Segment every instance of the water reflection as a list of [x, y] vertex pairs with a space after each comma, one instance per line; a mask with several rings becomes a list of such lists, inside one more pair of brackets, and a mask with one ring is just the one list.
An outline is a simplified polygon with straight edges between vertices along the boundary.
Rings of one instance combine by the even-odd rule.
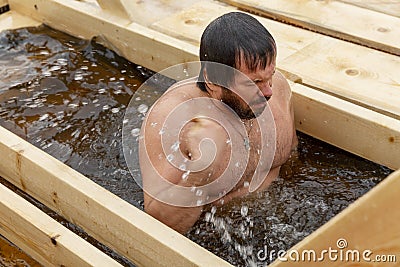
[[[45, 27], [0, 32], [0, 124], [7, 128], [137, 207], [142, 208], [142, 192], [131, 177], [123, 157], [121, 142], [123, 119], [126, 107], [133, 93], [152, 73], [119, 57], [113, 52], [95, 43], [77, 39]], [[221, 208], [209, 207], [187, 236], [202, 246], [237, 266], [253, 266], [269, 263], [269, 259], [263, 260], [257, 259], [257, 251], [267, 246], [269, 250], [287, 249], [301, 240], [378, 183], [389, 174], [389, 170], [299, 133], [299, 153], [283, 166], [280, 178], [274, 182], [266, 192], [235, 201]], [[138, 97], [138, 112], [145, 113], [157, 95], [152, 95], [150, 91], [148, 96]], [[132, 136], [138, 135], [140, 124], [131, 131]]]

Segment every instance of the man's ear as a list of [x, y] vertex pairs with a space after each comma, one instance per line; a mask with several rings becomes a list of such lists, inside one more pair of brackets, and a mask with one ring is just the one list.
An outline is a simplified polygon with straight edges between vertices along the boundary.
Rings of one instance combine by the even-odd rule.
[[219, 96], [221, 93], [221, 87], [209, 81], [207, 74], [207, 73], [206, 69], [203, 69], [203, 74], [205, 85], [206, 83], [206, 88], [209, 94], [214, 97], [217, 96]]

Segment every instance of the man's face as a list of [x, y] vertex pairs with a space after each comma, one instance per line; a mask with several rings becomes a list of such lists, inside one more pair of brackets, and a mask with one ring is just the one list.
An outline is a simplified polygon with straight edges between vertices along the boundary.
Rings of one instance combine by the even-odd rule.
[[251, 119], [259, 116], [264, 110], [266, 108], [267, 102], [272, 96], [272, 78], [275, 72], [275, 60], [265, 68], [258, 68], [254, 71], [249, 70], [242, 61], [239, 70], [242, 73], [237, 73], [233, 84], [230, 89], [222, 88], [221, 100], [236, 112], [241, 119]]

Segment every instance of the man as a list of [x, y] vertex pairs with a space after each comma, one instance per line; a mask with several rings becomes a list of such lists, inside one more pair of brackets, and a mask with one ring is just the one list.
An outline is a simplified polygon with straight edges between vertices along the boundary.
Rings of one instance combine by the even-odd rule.
[[[239, 12], [233, 12], [221, 16], [210, 23], [203, 33], [200, 46], [201, 69], [197, 81], [189, 80], [174, 85], [159, 99], [148, 113], [142, 129], [143, 137], [140, 146], [140, 161], [144, 191], [144, 206], [147, 213], [181, 233], [187, 232], [200, 216], [205, 205], [222, 205], [234, 198], [245, 196], [253, 191], [265, 190], [279, 174], [280, 166], [286, 162], [297, 143], [295, 129], [290, 87], [283, 75], [276, 70], [276, 44], [269, 32], [252, 16]], [[176, 140], [165, 145], [167, 138]], [[274, 138], [272, 147], [269, 140], [272, 135]], [[193, 117], [188, 119], [185, 115]]]

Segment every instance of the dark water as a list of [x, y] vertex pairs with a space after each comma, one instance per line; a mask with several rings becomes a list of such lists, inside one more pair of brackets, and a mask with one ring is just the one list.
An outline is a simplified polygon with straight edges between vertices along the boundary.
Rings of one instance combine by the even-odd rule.
[[[0, 32], [0, 124], [47, 152], [133, 205], [142, 208], [142, 192], [131, 176], [124, 160], [121, 143], [122, 128], [126, 106], [137, 88], [154, 73], [119, 57], [111, 51], [93, 42], [77, 39], [46, 27]], [[265, 246], [274, 250], [287, 249], [308, 235], [377, 184], [390, 173], [388, 169], [355, 156], [300, 133], [298, 155], [291, 158], [282, 169], [280, 178], [274, 182], [266, 192], [235, 201], [222, 208], [210, 208], [186, 236], [192, 240], [236, 266], [250, 266], [263, 265], [271, 260], [257, 259], [257, 252]], [[154, 96], [137, 100], [146, 106]]]

